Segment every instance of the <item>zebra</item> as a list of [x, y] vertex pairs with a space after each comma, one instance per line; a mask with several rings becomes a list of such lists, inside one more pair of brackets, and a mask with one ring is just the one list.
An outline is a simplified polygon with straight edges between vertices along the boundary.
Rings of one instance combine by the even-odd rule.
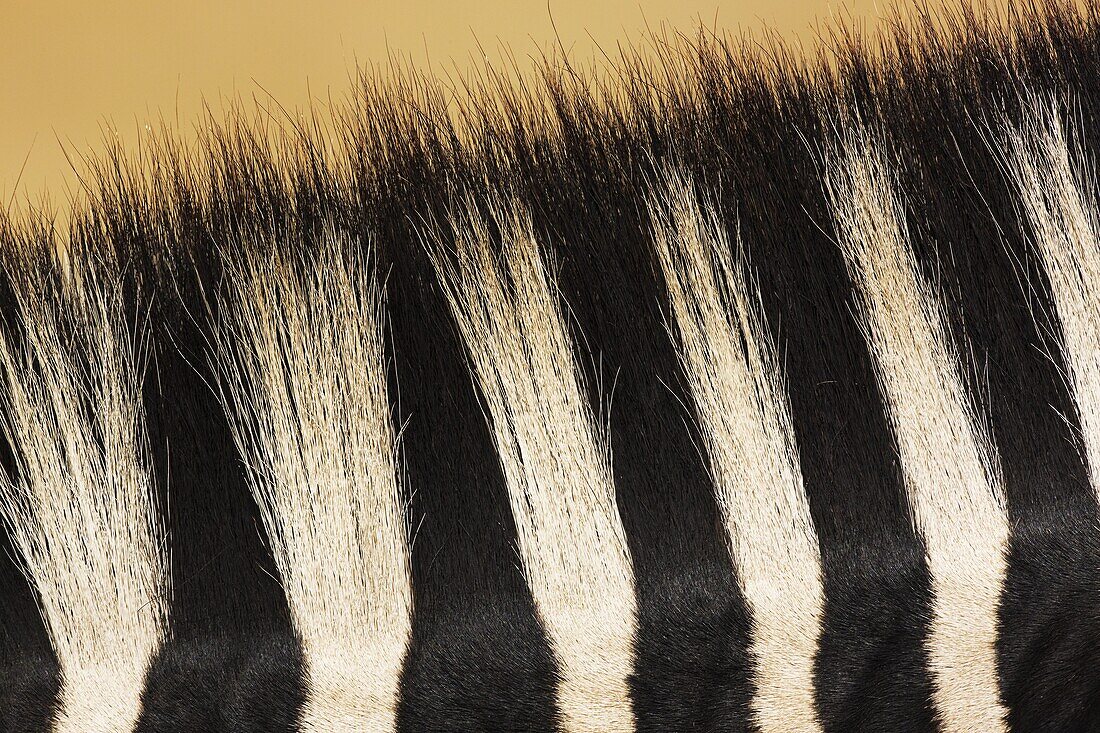
[[523, 81], [488, 67], [456, 88], [418, 71], [360, 76], [344, 101], [284, 118], [210, 117], [193, 145], [165, 132], [91, 160], [68, 218], [28, 206], [0, 218], [0, 732], [17, 733], [552, 731], [742, 731], [755, 733], [1100, 731], [1100, 185], [1100, 4], [1036, 0], [999, 14], [983, 6], [915, 16], [871, 36], [840, 27], [816, 55], [713, 32], [658, 35], [599, 67], [548, 54]]

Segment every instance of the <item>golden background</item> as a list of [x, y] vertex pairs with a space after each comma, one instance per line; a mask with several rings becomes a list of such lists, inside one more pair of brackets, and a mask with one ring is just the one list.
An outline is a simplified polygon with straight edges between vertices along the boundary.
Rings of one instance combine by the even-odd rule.
[[140, 127], [163, 120], [187, 134], [201, 115], [204, 99], [216, 111], [224, 98], [273, 98], [290, 109], [346, 93], [356, 64], [384, 64], [391, 54], [437, 70], [466, 70], [477, 58], [479, 45], [495, 60], [505, 44], [524, 67], [526, 58], [559, 43], [581, 61], [606, 49], [612, 56], [616, 45], [664, 24], [690, 33], [701, 24], [731, 33], [772, 31], [788, 40], [813, 44], [821, 24], [840, 21], [870, 29], [889, 16], [893, 6], [866, 0], [550, 0], [411, 0], [385, 2], [253, 0], [151, 0], [144, 2], [53, 0], [0, 0], [0, 207], [47, 197], [63, 207], [76, 181], [64, 150], [80, 155], [101, 149], [110, 128], [125, 142], [135, 140]]

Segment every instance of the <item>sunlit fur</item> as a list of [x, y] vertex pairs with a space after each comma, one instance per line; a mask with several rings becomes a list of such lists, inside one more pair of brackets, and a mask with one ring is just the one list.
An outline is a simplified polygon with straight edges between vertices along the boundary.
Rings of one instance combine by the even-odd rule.
[[925, 540], [935, 596], [934, 615], [928, 641], [929, 663], [935, 686], [935, 705], [945, 732], [1006, 731], [999, 693], [995, 646], [998, 631], [997, 610], [1003, 586], [1008, 528], [998, 456], [970, 403], [961, 380], [959, 362], [949, 337], [937, 298], [920, 273], [910, 246], [902, 199], [881, 140], [855, 123], [845, 130], [834, 159], [827, 160], [826, 182], [837, 223], [839, 241], [857, 286], [860, 316], [875, 357], [879, 379], [886, 396], [916, 525]]
[[[528, 218], [513, 202], [491, 197], [489, 203], [491, 223], [481, 216], [473, 200], [450, 221], [455, 234], [454, 261], [438, 256], [441, 279], [463, 337], [491, 421], [519, 534], [519, 552], [540, 616], [547, 628], [560, 669], [558, 702], [566, 732], [633, 731], [633, 716], [626, 681], [632, 670], [635, 612], [633, 575], [616, 506], [606, 438], [582, 393], [573, 347]], [[500, 230], [499, 249], [494, 249], [490, 226]]]
[[292, 233], [272, 243], [234, 245], [228, 271], [227, 304], [223, 305], [214, 354], [223, 377], [223, 395], [274, 553], [303, 648], [308, 693], [301, 719], [302, 731], [368, 731], [382, 733], [394, 730], [399, 676], [410, 632], [411, 599], [404, 506], [398, 484], [396, 432], [391, 420], [384, 365], [382, 296], [369, 262], [347, 238], [327, 231], [314, 241], [299, 242]]
[[155, 518], [139, 387], [142, 375], [141, 324], [127, 323], [121, 288], [92, 252], [80, 251], [79, 266], [68, 268], [56, 250], [44, 246], [43, 251], [4, 252], [18, 310], [8, 314], [0, 343], [0, 425], [15, 454], [14, 480], [0, 483], [0, 513], [7, 522], [30, 579], [39, 594], [43, 616], [60, 665], [62, 682], [55, 733], [123, 733], [131, 729], [138, 713], [146, 666], [165, 636], [167, 541]]
[[650, 208], [654, 220], [656, 245], [670, 296], [673, 322], [712, 467], [741, 587], [752, 610], [754, 623], [755, 693], [753, 704], [757, 726], [764, 732], [812, 733], [821, 729], [813, 698], [813, 664], [821, 622], [823, 595], [818, 544], [807, 506], [789, 412], [773, 344], [759, 312], [758, 294], [749, 282], [744, 266], [712, 207], [698, 202], [689, 177], [671, 168], [656, 181]]

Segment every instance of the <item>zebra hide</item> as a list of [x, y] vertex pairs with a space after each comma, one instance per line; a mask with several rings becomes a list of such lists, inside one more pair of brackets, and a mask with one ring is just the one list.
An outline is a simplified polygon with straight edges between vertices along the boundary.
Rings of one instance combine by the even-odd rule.
[[936, 18], [919, 14], [873, 37], [839, 28], [816, 54], [717, 34], [660, 35], [597, 66], [548, 55], [519, 77], [488, 67], [454, 84], [411, 70], [361, 74], [345, 99], [306, 113], [211, 116], [191, 144], [166, 131], [88, 161], [70, 217], [18, 206], [0, 219], [0, 725], [3, 733], [269, 733], [471, 731], [849, 733], [1068, 733], [1100, 730], [1100, 5], [1037, 0], [1002, 13], [967, 7]]

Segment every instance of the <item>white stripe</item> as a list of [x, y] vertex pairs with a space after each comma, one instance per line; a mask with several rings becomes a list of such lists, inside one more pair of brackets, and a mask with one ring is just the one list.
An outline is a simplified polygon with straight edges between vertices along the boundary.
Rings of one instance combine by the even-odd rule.
[[819, 549], [803, 485], [791, 418], [775, 354], [759, 309], [758, 295], [746, 280], [743, 262], [734, 262], [734, 250], [712, 207], [698, 205], [689, 177], [670, 169], [663, 174], [650, 206], [659, 256], [670, 295], [681, 357], [692, 391], [742, 591], [753, 615], [752, 657], [755, 662], [753, 713], [762, 733], [815, 733], [821, 729], [814, 703], [813, 666], [821, 626], [823, 595]]
[[464, 336], [474, 371], [488, 409], [517, 524], [520, 554], [536, 605], [552, 641], [560, 672], [558, 702], [566, 732], [632, 731], [634, 720], [627, 687], [636, 622], [633, 574], [615, 501], [607, 442], [583, 394], [571, 344], [528, 220], [514, 205], [493, 201], [494, 224], [502, 229], [503, 252], [492, 253], [486, 223], [476, 215], [474, 204], [452, 223], [458, 236], [455, 264], [437, 258], [442, 281]]
[[237, 261], [230, 263], [234, 300], [224, 311], [217, 338], [217, 353], [231, 425], [248, 467], [249, 479], [271, 542], [304, 653], [308, 688], [301, 724], [303, 731], [394, 731], [400, 672], [411, 629], [411, 590], [405, 517], [396, 474], [396, 441], [387, 397], [382, 338], [382, 299], [365, 264], [350, 243], [330, 234], [308, 244], [312, 259], [302, 263], [283, 253], [281, 246], [241, 246]]
[[828, 162], [827, 187], [836, 220], [839, 240], [856, 286], [860, 313], [876, 361], [877, 373], [886, 397], [916, 526], [924, 539], [935, 596], [933, 617], [927, 643], [937, 712], [945, 733], [1005, 730], [1004, 711], [999, 699], [995, 646], [999, 597], [1003, 586], [1008, 528], [999, 460], [987, 434], [978, 424], [961, 381], [959, 361], [950, 341], [939, 305], [919, 274], [911, 247], [896, 182], [884, 158], [882, 141], [855, 126], [846, 132], [836, 160]]
[[[0, 509], [12, 526], [14, 542], [40, 595], [45, 622], [59, 661], [62, 683], [55, 733], [123, 733], [136, 723], [147, 665], [164, 638], [167, 609], [165, 535], [154, 519], [135, 339], [127, 330], [119, 289], [105, 282], [94, 270], [94, 254], [82, 252], [80, 271], [71, 273], [63, 287], [32, 274], [20, 287], [17, 327], [23, 329], [21, 339], [0, 338], [0, 420], [17, 458], [19, 485], [0, 485]], [[62, 267], [54, 252], [43, 252], [52, 267]]]
[[1049, 278], [1062, 337], [1062, 347], [1070, 383], [1081, 421], [1082, 436], [1094, 492], [1100, 494], [1100, 308], [1100, 217], [1094, 173], [1084, 161], [1070, 154], [1060, 113], [1054, 103], [1028, 99], [1023, 102], [1023, 127], [1006, 129], [1003, 134], [1008, 173], [1031, 227], [1035, 243]]

